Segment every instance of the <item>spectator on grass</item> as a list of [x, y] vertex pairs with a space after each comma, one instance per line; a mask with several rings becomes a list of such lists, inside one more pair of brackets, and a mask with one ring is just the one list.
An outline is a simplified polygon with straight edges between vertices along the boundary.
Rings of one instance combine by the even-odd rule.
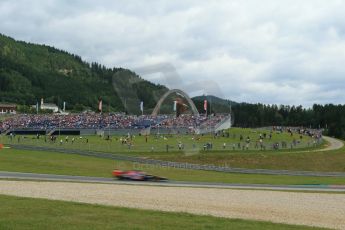
[[179, 150], [182, 150], [182, 143], [180, 142], [179, 141], [178, 146]]

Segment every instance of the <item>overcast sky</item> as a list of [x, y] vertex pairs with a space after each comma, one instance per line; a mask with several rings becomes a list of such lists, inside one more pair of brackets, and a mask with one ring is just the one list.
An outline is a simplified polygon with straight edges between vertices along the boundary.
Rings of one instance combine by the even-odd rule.
[[50, 45], [80, 55], [85, 61], [96, 61], [109, 67], [125, 67], [136, 71], [144, 78], [154, 82], [166, 84], [171, 88], [180, 87], [193, 96], [199, 94], [212, 94], [240, 102], [255, 102], [311, 106], [314, 103], [345, 103], [345, 0], [286, 0], [282, 1], [270, 0], [190, 1], [186, 0], [176, 1], [126, 1], [50, 0], [0, 0], [0, 32], [19, 40]]

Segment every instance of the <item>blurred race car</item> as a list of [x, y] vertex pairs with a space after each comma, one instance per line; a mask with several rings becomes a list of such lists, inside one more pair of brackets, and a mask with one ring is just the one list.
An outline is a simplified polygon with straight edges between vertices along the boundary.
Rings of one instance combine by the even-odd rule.
[[148, 174], [142, 171], [136, 170], [123, 171], [121, 170], [114, 170], [112, 173], [112, 175], [120, 180], [124, 180], [141, 181], [167, 181], [167, 178], [161, 177], [156, 176]]

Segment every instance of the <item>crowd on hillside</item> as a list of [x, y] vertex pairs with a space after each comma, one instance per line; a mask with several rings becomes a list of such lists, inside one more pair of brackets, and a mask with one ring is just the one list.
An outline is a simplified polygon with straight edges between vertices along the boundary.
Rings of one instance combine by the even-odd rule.
[[107, 128], [114, 129], [141, 129], [149, 127], [156, 128], [162, 127], [163, 128], [195, 128], [203, 125], [214, 126], [222, 120], [225, 116], [218, 115], [207, 117], [203, 116], [196, 116], [184, 114], [178, 117], [166, 115], [153, 116], [145, 115], [138, 116], [132, 115], [127, 115], [122, 113], [114, 114], [107, 114], [83, 113], [81, 114], [57, 115], [41, 115], [23, 114], [10, 117], [0, 122], [0, 131], [5, 131], [11, 129], [32, 129], [51, 130], [59, 128], [64, 129], [103, 129]]
[[272, 129], [272, 131], [279, 132], [286, 132], [290, 134], [291, 136], [295, 133], [299, 134], [300, 135], [306, 135], [311, 137], [316, 138], [318, 139], [322, 137], [322, 130], [320, 129], [315, 129], [299, 127], [291, 127], [277, 126], [273, 126]]

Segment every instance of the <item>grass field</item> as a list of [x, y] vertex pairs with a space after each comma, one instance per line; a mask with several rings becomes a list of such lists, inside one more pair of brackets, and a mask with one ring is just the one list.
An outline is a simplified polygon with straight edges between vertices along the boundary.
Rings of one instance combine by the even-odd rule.
[[[280, 148], [280, 151], [294, 151], [304, 149], [315, 149], [320, 147], [320, 145], [315, 145], [311, 137], [305, 136], [301, 137], [295, 133], [292, 137], [286, 132], [284, 133], [272, 132], [272, 138], [269, 138], [270, 130], [259, 130], [236, 128], [231, 128], [229, 137], [218, 136], [216, 139], [213, 134], [201, 135], [196, 136], [192, 135], [169, 135], [133, 136], [129, 139], [127, 143], [121, 143], [126, 138], [122, 136], [111, 136], [109, 141], [106, 137], [94, 136], [85, 136], [80, 138], [79, 136], [69, 136], [66, 143], [66, 136], [58, 136], [56, 143], [51, 143], [48, 138], [42, 137], [38, 139], [34, 135], [18, 136], [12, 139], [9, 136], [5, 137], [0, 137], [4, 143], [22, 144], [26, 144], [44, 146], [53, 146], [65, 148], [72, 148], [119, 153], [130, 153], [138, 155], [151, 155], [151, 154], [167, 152], [167, 144], [169, 153], [174, 154], [182, 153], [186, 155], [190, 155], [197, 154], [204, 151], [204, 145], [207, 143], [212, 143], [212, 151], [229, 152], [248, 152], [260, 150], [259, 135], [266, 132], [266, 138], [262, 141], [266, 151], [273, 150], [271, 146], [275, 143], [283, 144], [281, 142], [286, 142], [286, 148]], [[250, 140], [247, 151], [246, 140], [248, 136]], [[183, 144], [183, 150], [179, 150], [179, 143]], [[72, 144], [72, 137], [76, 140]], [[244, 137], [241, 142], [240, 136]], [[292, 144], [295, 140], [296, 145]], [[62, 144], [59, 143], [62, 139]]]
[[183, 213], [173, 213], [114, 207], [68, 202], [46, 200], [42, 199], [23, 198], [0, 195], [0, 229], [26, 229], [43, 230], [50, 229], [69, 229], [73, 230], [82, 229], [84, 230], [89, 229], [161, 229], [193, 229], [242, 229], [269, 230], [271, 229], [294, 230], [321, 229], [302, 226], [297, 226], [254, 221], [220, 218], [208, 216], [201, 216]]
[[[338, 150], [323, 152], [315, 152], [313, 151], [328, 143], [324, 143], [316, 147], [305, 147], [305, 144], [311, 141], [310, 137], [303, 136], [301, 143], [292, 149], [268, 150], [261, 150], [255, 149], [244, 150], [232, 149], [231, 144], [239, 140], [239, 135], [245, 136], [250, 136], [251, 140], [255, 139], [260, 132], [257, 130], [235, 128], [231, 130], [229, 138], [225, 137], [213, 138], [213, 136], [201, 136], [199, 141], [193, 140], [191, 135], [183, 135], [170, 137], [166, 140], [160, 137], [156, 139], [152, 136], [148, 137], [148, 143], [143, 136], [134, 137], [133, 146], [129, 149], [127, 144], [121, 144], [119, 136], [113, 137], [111, 141], [107, 140], [98, 136], [88, 136], [81, 139], [77, 136], [74, 136], [75, 140], [72, 144], [73, 136], [69, 136], [68, 142], [65, 141], [66, 136], [60, 136], [64, 144], [56, 143], [46, 142], [44, 137], [38, 139], [34, 136], [21, 136], [18, 144], [18, 135], [11, 141], [9, 137], [2, 136], [2, 141], [6, 143], [41, 146], [47, 146], [56, 148], [79, 149], [101, 151], [152, 158], [170, 161], [217, 165], [221, 166], [245, 168], [277, 169], [296, 170], [319, 171], [330, 171], [345, 172], [345, 148]], [[286, 133], [279, 134], [273, 133], [272, 142], [290, 141], [297, 137], [292, 137]], [[203, 144], [208, 142], [213, 142], [214, 150], [206, 151], [200, 150]], [[186, 145], [185, 149], [181, 151], [177, 150], [177, 145], [180, 141]], [[167, 143], [171, 146], [168, 153], [166, 150]], [[225, 150], [221, 144], [227, 141]], [[197, 146], [193, 151], [193, 143]], [[234, 134], [237, 138], [232, 138]], [[153, 150], [150, 148], [154, 146]]]
[[111, 171], [116, 168], [123, 169], [139, 169], [154, 174], [166, 177], [171, 180], [184, 181], [210, 182], [229, 183], [271, 184], [345, 184], [345, 178], [323, 177], [286, 176], [262, 175], [226, 173], [195, 170], [190, 170], [170, 168], [151, 165], [136, 164], [135, 163], [90, 157], [49, 152], [8, 149], [0, 150], [0, 171], [10, 171], [40, 173], [89, 176], [111, 177]]
[[294, 152], [282, 152], [276, 151], [256, 152], [238, 153], [234, 152], [225, 153], [217, 152], [201, 153], [197, 155], [186, 156], [182, 154], [178, 155], [168, 155], [168, 154], [156, 156], [152, 156], [150, 157], [168, 161], [184, 162], [202, 164], [209, 164], [232, 167], [247, 168], [273, 169], [296, 170], [314, 171], [335, 172], [345, 172], [345, 149], [344, 147], [338, 150], [319, 152], [308, 151]]

